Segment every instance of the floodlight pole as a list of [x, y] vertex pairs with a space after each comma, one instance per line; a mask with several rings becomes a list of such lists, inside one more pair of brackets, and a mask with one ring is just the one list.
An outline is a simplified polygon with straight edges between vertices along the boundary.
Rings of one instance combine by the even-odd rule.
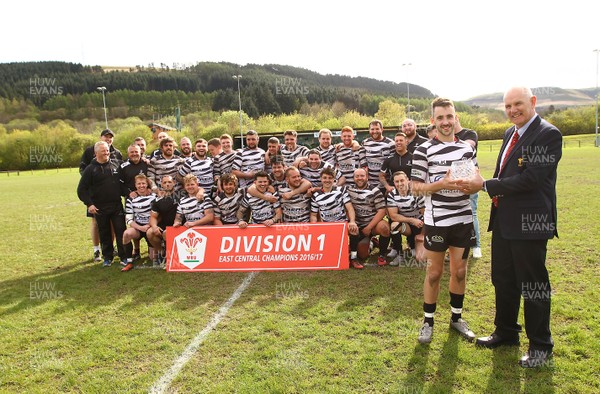
[[[407, 73], [407, 83], [406, 81], [407, 87], [407, 101], [408, 101], [406, 114], [407, 118], [410, 118], [410, 89], [408, 79], [408, 71]], [[407, 67], [412, 65], [412, 63], [404, 63], [406, 64], [402, 64], [402, 66], [407, 66]]]
[[596, 53], [596, 78], [595, 99], [595, 147], [599, 147], [600, 146], [600, 142], [598, 134], [598, 127], [599, 129], [598, 120], [598, 100], [599, 96], [598, 87], [598, 56], [600, 53], [600, 49], [596, 49], [592, 51]]
[[240, 80], [243, 76], [238, 74], [239, 75], [234, 75], [233, 78], [237, 80], [238, 92], [239, 113], [240, 119], [240, 138], [241, 148], [244, 148], [243, 126], [242, 114], [241, 99]]
[[97, 87], [97, 91], [98, 90], [102, 92], [103, 102], [104, 113], [105, 121], [105, 128], [108, 129], [107, 112], [105, 97], [105, 95], [106, 87], [102, 86], [103, 87]]

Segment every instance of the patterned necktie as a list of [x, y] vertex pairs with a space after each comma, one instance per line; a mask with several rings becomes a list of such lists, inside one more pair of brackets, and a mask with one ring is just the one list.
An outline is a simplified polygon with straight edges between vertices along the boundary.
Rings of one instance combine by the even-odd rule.
[[[517, 143], [519, 139], [519, 135], [517, 131], [515, 130], [509, 145], [506, 150], [502, 164], [500, 169], [498, 175], [500, 175], [508, 160], [509, 155], [514, 147]], [[493, 204], [497, 209], [498, 205], [498, 196], [493, 196], [492, 201]]]

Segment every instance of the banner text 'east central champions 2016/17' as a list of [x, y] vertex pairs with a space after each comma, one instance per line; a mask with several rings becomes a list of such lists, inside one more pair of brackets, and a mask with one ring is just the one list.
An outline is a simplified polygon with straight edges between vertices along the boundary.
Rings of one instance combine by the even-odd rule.
[[262, 225], [251, 225], [242, 230], [236, 226], [212, 226], [167, 228], [167, 271], [174, 272], [230, 271], [285, 270], [334, 270], [349, 269], [347, 223], [300, 223], [275, 225], [270, 228]]

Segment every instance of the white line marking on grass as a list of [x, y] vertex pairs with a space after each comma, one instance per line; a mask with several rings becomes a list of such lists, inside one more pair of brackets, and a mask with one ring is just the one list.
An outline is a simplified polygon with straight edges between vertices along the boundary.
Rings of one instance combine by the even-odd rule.
[[165, 393], [166, 390], [177, 376], [186, 363], [192, 358], [197, 351], [199, 347], [208, 336], [213, 329], [218, 325], [234, 303], [246, 289], [258, 272], [254, 271], [249, 274], [226, 302], [221, 307], [204, 329], [193, 339], [180, 356], [176, 359], [171, 367], [150, 389], [149, 393]]

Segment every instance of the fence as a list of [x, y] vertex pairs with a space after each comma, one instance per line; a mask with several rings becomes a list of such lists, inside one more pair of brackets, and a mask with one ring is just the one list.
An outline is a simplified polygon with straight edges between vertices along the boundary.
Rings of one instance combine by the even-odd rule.
[[50, 172], [54, 172], [58, 173], [62, 171], [62, 172], [66, 172], [79, 171], [79, 168], [61, 168], [57, 167], [56, 169], [52, 168], [52, 169], [20, 170], [0, 170], [0, 175], [5, 174], [10, 177], [12, 173], [13, 176], [19, 176], [22, 174], [29, 174], [34, 175], [35, 173], [39, 173], [43, 172], [45, 174]]

